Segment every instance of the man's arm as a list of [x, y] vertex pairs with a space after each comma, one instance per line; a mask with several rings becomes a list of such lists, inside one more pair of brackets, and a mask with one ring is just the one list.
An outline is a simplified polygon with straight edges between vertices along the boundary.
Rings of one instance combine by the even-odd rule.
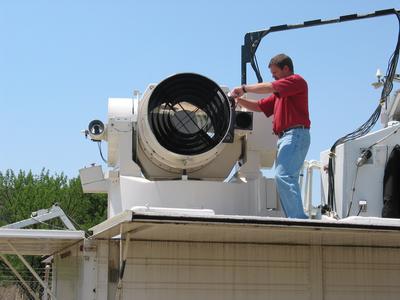
[[239, 97], [235, 98], [236, 103], [243, 107], [244, 107], [252, 111], [260, 112], [261, 110], [260, 108], [257, 100], [242, 98], [243, 97]]
[[267, 94], [275, 92], [277, 91], [275, 91], [271, 82], [263, 82], [265, 83], [260, 83], [249, 85], [243, 85], [239, 87], [234, 88], [231, 92], [231, 96], [235, 98], [237, 97], [241, 97], [244, 93], [251, 92], [249, 93], [263, 94]]

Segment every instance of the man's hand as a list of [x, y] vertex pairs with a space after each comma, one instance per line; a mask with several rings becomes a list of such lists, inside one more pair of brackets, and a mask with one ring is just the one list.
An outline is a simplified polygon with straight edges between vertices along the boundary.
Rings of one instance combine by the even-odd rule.
[[235, 103], [235, 107], [239, 106], [240, 107], [241, 107], [239, 101], [240, 103], [240, 99], [242, 98], [238, 97], [235, 97], [234, 99]]
[[244, 93], [243, 89], [240, 85], [240, 87], [235, 87], [235, 88], [231, 90], [230, 95], [234, 98], [241, 97]]

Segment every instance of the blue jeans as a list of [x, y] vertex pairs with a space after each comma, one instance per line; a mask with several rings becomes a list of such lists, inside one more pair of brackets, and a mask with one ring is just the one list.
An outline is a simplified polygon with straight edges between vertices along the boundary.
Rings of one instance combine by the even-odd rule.
[[279, 138], [277, 145], [278, 150], [277, 157], [275, 164], [275, 178], [282, 207], [287, 217], [292, 218], [307, 219], [308, 217], [304, 212], [299, 184], [299, 175], [305, 158], [310, 145], [310, 134], [308, 129], [296, 128], [285, 132], [281, 138]]

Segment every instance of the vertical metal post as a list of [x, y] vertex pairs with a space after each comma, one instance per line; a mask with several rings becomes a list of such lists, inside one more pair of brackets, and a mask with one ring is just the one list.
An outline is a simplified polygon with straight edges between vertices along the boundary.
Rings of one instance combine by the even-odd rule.
[[[311, 219], [312, 207], [312, 197], [313, 175], [313, 170], [316, 169], [322, 169], [322, 164], [318, 161], [312, 160], [310, 161], [306, 161], [304, 162], [303, 173], [305, 170], [306, 174], [303, 203], [307, 213], [308, 213], [310, 217]], [[302, 179], [300, 179], [301, 181], [302, 183]], [[302, 185], [300, 185], [301, 187], [302, 189]]]
[[[119, 278], [117, 286], [116, 295], [115, 299], [118, 300], [120, 299], [122, 290], [123, 278], [126, 265], [127, 258], [128, 254], [130, 239], [130, 232], [127, 232], [125, 238], [125, 246], [122, 252], [123, 252], [122, 257], [120, 260], [120, 267]], [[123, 244], [122, 239], [122, 233], [121, 235], [121, 242], [120, 244], [122, 249]]]
[[311, 218], [312, 208], [312, 190], [313, 172], [312, 165], [308, 167], [307, 172], [307, 187], [306, 185], [307, 190], [307, 194], [308, 196], [306, 208], [310, 218]]
[[[48, 286], [49, 278], [50, 266], [49, 264], [46, 264], [45, 269], [45, 277], [44, 281], [47, 288]], [[42, 300], [48, 300], [48, 294], [45, 288], [42, 298]]]
[[[299, 185], [301, 192], [303, 189], [303, 183], [305, 175], [304, 176], [305, 170], [306, 170], [308, 165], [308, 161], [305, 160], [302, 167], [300, 171], [299, 178]], [[306, 199], [305, 194], [303, 197], [304, 201]]]
[[242, 56], [241, 61], [241, 84], [246, 84], [247, 82], [247, 58], [248, 54], [247, 53], [248, 51], [245, 45], [243, 45], [241, 49]]

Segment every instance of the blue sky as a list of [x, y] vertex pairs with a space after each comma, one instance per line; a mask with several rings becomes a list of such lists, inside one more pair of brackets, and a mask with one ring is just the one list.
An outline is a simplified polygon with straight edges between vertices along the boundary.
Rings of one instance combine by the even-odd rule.
[[[132, 97], [133, 89], [144, 91], [148, 84], [158, 82], [172, 74], [182, 72], [195, 72], [205, 75], [222, 85], [233, 87], [240, 84], [240, 51], [245, 33], [283, 24], [294, 24], [313, 19], [328, 19], [351, 13], [367, 13], [386, 8], [400, 8], [398, 1], [271, 1], [149, 1], [0, 1], [0, 126], [2, 130], [0, 148], [0, 170], [31, 170], [37, 173], [44, 167], [55, 173], [64, 173], [70, 177], [77, 176], [79, 168], [94, 162], [101, 163], [96, 144], [84, 139], [80, 132], [93, 119], [107, 120], [107, 97]], [[384, 72], [396, 42], [398, 29], [397, 20], [393, 16], [272, 34], [264, 39], [258, 50], [258, 60], [265, 80], [271, 80], [267, 65], [268, 58], [283, 51], [293, 57], [296, 71], [309, 82], [312, 144], [307, 159], [318, 159], [321, 151], [330, 147], [337, 138], [353, 130], [367, 120], [377, 105], [380, 92], [371, 87], [378, 66]], [[249, 69], [249, 82], [255, 82], [253, 72]]]

